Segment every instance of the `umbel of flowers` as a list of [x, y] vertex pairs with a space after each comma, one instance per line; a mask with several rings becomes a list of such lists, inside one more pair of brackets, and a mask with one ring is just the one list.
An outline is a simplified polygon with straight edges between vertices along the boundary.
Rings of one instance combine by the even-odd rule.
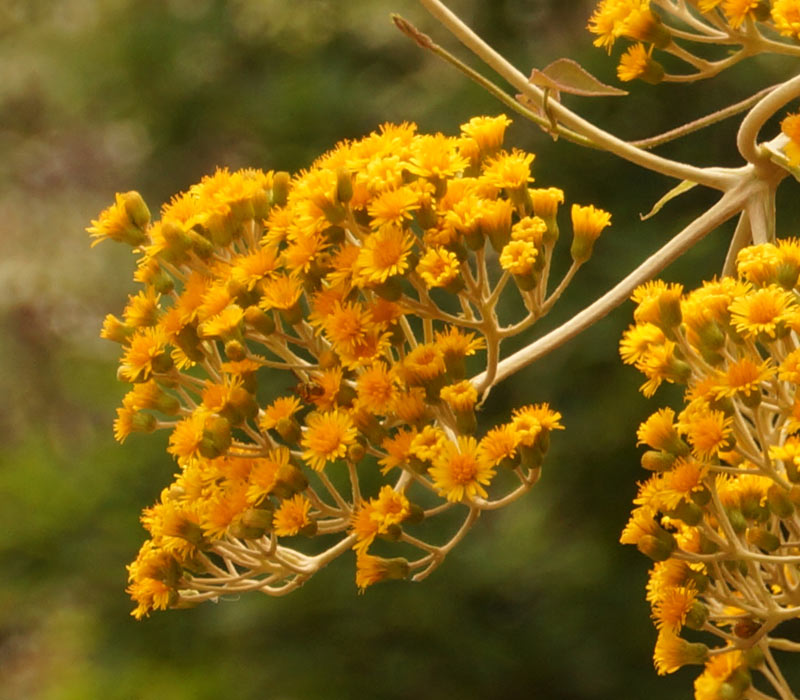
[[[557, 188], [531, 189], [533, 154], [502, 148], [506, 116], [473, 118], [456, 137], [418, 134], [413, 124], [388, 125], [358, 141], [340, 143], [301, 173], [219, 170], [165, 204], [156, 222], [138, 192], [122, 193], [88, 230], [97, 242], [108, 238], [130, 244], [139, 258], [134, 278], [144, 288], [130, 298], [121, 318], [107, 315], [101, 335], [121, 344], [119, 379], [132, 385], [115, 420], [115, 437], [122, 443], [131, 433], [170, 430], [168, 452], [178, 463], [178, 474], [141, 518], [150, 536], [128, 570], [135, 617], [253, 589], [277, 596], [294, 590], [337, 556], [354, 551], [358, 588], [388, 579], [425, 578], [464, 536], [481, 512], [507, 505], [536, 483], [552, 430], [561, 428], [560, 415], [545, 404], [518, 407], [505, 423], [480, 432], [475, 412], [495, 378], [502, 341], [529, 328], [553, 306], [611, 219], [607, 211], [573, 204], [572, 265], [552, 291], [548, 286], [551, 258], [559, 236], [558, 209], [565, 195]], [[426, 524], [445, 513], [456, 514], [452, 537], [442, 545], [426, 541]], [[498, 302], [506, 293], [521, 297], [522, 318], [500, 320]], [[484, 368], [481, 381], [467, 378], [470, 365]]]
[[[654, 84], [664, 81], [685, 82], [711, 77], [745, 59], [759, 53], [773, 53], [796, 56], [800, 55], [800, 0], [687, 0], [678, 2], [656, 0], [600, 0], [587, 27], [596, 37], [593, 43], [610, 51], [618, 38], [632, 42], [621, 56], [617, 70], [618, 78], [624, 82], [638, 79]], [[685, 64], [689, 72], [667, 73], [661, 63], [653, 57], [656, 50], [669, 54]], [[723, 58], [705, 58], [703, 49], [710, 44], [726, 46], [730, 49]]]
[[[654, 656], [658, 673], [670, 673], [689, 663], [705, 666], [695, 683], [696, 700], [793, 697], [776, 662], [774, 652], [800, 652], [800, 643], [784, 638], [786, 623], [800, 617], [800, 370], [799, 240], [788, 239], [742, 249], [737, 258], [738, 278], [724, 277], [685, 294], [680, 285], [651, 282], [635, 290], [635, 324], [625, 332], [621, 345], [622, 360], [635, 366], [648, 378], [641, 390], [650, 397], [664, 381], [686, 386], [682, 411], [662, 408], [639, 426], [638, 441], [647, 448], [641, 465], [653, 474], [640, 485], [632, 514], [620, 541], [633, 544], [655, 561], [646, 591], [658, 633]], [[777, 697], [762, 691], [772, 685]]]

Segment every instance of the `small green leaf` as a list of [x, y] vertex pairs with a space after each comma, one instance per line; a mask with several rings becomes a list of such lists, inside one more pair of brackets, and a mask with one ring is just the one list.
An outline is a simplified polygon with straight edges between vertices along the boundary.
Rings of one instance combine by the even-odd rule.
[[587, 96], [617, 96], [628, 95], [627, 91], [605, 84], [598, 80], [572, 59], [562, 58], [553, 62], [542, 70], [533, 69], [529, 81], [540, 87], [572, 94]]
[[657, 201], [650, 211], [645, 215], [640, 215], [640, 219], [643, 221], [648, 219], [657, 214], [664, 205], [671, 200], [688, 191], [697, 185], [697, 183], [688, 180], [684, 180], [673, 188]]

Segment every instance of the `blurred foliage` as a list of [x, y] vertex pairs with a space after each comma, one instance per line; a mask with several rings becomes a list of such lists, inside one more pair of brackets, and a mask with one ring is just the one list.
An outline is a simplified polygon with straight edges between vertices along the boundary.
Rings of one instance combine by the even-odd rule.
[[[114, 352], [96, 337], [103, 314], [122, 308], [133, 266], [129, 253], [108, 243], [90, 252], [84, 228], [119, 190], [140, 189], [153, 208], [218, 166], [299, 169], [340, 139], [363, 135], [384, 121], [414, 120], [425, 130], [456, 131], [471, 115], [501, 111], [488, 95], [398, 35], [387, 16], [398, 11], [454, 50], [459, 50], [412, 0], [301, 0], [3, 0], [0, 4], [0, 285], [0, 391], [7, 397], [0, 411], [0, 557], [0, 696], [17, 699], [275, 698], [540, 697], [565, 700], [685, 695], [691, 671], [657, 679], [649, 661], [655, 633], [642, 595], [647, 561], [616, 543], [640, 472], [634, 441], [637, 422], [653, 409], [635, 392], [639, 379], [617, 361], [616, 344], [631, 311], [623, 307], [568, 346], [496, 388], [486, 409], [488, 421], [525, 402], [548, 401], [564, 414], [567, 432], [555, 438], [543, 480], [526, 499], [485, 519], [425, 584], [382, 584], [357, 597], [350, 562], [337, 562], [286, 600], [255, 596], [132, 622], [125, 593], [125, 567], [143, 539], [137, 514], [154, 499], [174, 469], [158, 436], [115, 445], [110, 433], [114, 407], [124, 391], [114, 381]], [[565, 188], [569, 202], [592, 203], [614, 212], [614, 224], [549, 325], [582, 307], [693, 218], [713, 197], [696, 190], [642, 225], [638, 217], [673, 184], [549, 137], [517, 119], [507, 141], [536, 152], [536, 182]], [[593, 47], [584, 28], [592, 3], [539, 0], [453, 0], [452, 6], [524, 70], [569, 54], [612, 83], [615, 63]], [[781, 60], [760, 60], [714, 86], [633, 86], [630, 98], [580, 103], [590, 117], [626, 137], [643, 137], [704, 113], [778, 80], [788, 69]], [[733, 120], [709, 138], [702, 133], [663, 151], [702, 164], [736, 164]], [[728, 227], [704, 241], [668, 271], [669, 278], [692, 283], [720, 268]], [[797, 198], [781, 192], [783, 234], [796, 233]]]

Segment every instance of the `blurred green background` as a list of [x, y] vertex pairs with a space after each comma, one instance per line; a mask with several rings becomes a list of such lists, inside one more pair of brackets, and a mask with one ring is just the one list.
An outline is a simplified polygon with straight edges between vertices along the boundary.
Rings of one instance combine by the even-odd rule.
[[[133, 259], [127, 250], [109, 243], [90, 251], [86, 227], [120, 190], [140, 189], [152, 209], [218, 166], [297, 170], [340, 139], [364, 135], [384, 121], [416, 120], [421, 130], [454, 133], [470, 116], [502, 111], [490, 96], [398, 34], [387, 15], [398, 11], [456, 52], [460, 48], [411, 0], [0, 0], [0, 394], [7, 397], [0, 407], [0, 697], [12, 699], [126, 699], [551, 698], [558, 700], [690, 697], [692, 669], [659, 680], [650, 663], [655, 633], [643, 595], [648, 562], [633, 549], [616, 544], [642, 471], [634, 445], [637, 423], [675, 393], [648, 404], [636, 391], [641, 378], [617, 360], [616, 344], [632, 313], [628, 304], [552, 355], [495, 389], [486, 412], [487, 422], [524, 403], [547, 401], [563, 413], [568, 430], [555, 436], [543, 480], [531, 494], [503, 512], [489, 513], [441, 568], [423, 584], [391, 583], [356, 596], [351, 560], [336, 562], [287, 599], [255, 595], [132, 621], [124, 571], [145, 536], [137, 520], [176, 469], [164, 451], [166, 436], [133, 437], [121, 448], [112, 440], [111, 423], [124, 388], [115, 381], [116, 347], [96, 337], [104, 314], [119, 313], [132, 286]], [[569, 202], [593, 203], [613, 212], [613, 223], [547, 327], [580, 308], [662, 244], [714, 199], [708, 192], [692, 192], [644, 224], [638, 219], [673, 183], [563, 142], [554, 143], [535, 126], [516, 119], [506, 142], [536, 152], [536, 183], [565, 188]], [[585, 25], [593, 3], [546, 0], [453, 0], [452, 6], [525, 71], [567, 54], [608, 82], [614, 82], [614, 62], [593, 46]], [[785, 61], [758, 59], [709, 86], [632, 86], [630, 98], [570, 102], [615, 132], [633, 138], [657, 133], [772, 83], [792, 69]], [[737, 164], [734, 122], [725, 122], [709, 137], [703, 133], [661, 152], [702, 164]], [[671, 279], [692, 283], [720, 269], [729, 227], [711, 236], [665, 274]], [[791, 234], [797, 216], [795, 183], [784, 186], [781, 228]]]

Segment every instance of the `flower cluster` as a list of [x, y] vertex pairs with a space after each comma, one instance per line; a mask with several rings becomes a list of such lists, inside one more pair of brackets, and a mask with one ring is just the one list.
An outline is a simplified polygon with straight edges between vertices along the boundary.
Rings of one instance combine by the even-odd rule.
[[[300, 173], [219, 170], [165, 204], [156, 222], [138, 192], [122, 193], [88, 230], [96, 242], [107, 239], [129, 243], [139, 255], [135, 278], [144, 288], [130, 298], [121, 318], [109, 314], [101, 335], [122, 345], [119, 378], [131, 384], [113, 427], [120, 443], [133, 433], [170, 429], [168, 449], [180, 471], [141, 520], [151, 536], [128, 570], [137, 619], [157, 608], [184, 607], [228, 593], [257, 590], [276, 596], [290, 592], [340, 554], [356, 551], [356, 582], [360, 589], [385, 579], [426, 577], [465, 534], [481, 512], [510, 503], [536, 483], [551, 431], [560, 428], [560, 415], [544, 404], [516, 408], [509, 420], [479, 435], [476, 410], [495, 380], [502, 341], [525, 330], [549, 311], [610, 221], [610, 214], [592, 206], [572, 205], [572, 267], [548, 294], [550, 263], [559, 234], [557, 215], [565, 195], [557, 188], [531, 189], [533, 153], [502, 149], [507, 116], [473, 118], [456, 137], [418, 134], [413, 124], [388, 125], [360, 140], [341, 143]], [[428, 520], [461, 507], [465, 513], [458, 531], [442, 546], [422, 539]], [[498, 303], [505, 291], [519, 295], [525, 316], [506, 326], [498, 318]], [[475, 380], [467, 377], [471, 365], [484, 370]]]
[[[608, 49], [609, 54], [617, 38], [624, 38], [633, 42], [621, 57], [617, 70], [619, 79], [625, 81], [640, 79], [653, 84], [666, 80], [681, 81], [710, 77], [757, 51], [797, 54], [799, 47], [794, 44], [800, 37], [800, 0], [691, 0], [679, 3], [656, 2], [660, 12], [655, 11], [649, 0], [600, 0], [586, 27], [596, 36], [594, 45]], [[667, 75], [662, 65], [653, 58], [654, 48], [672, 54], [694, 69], [694, 74]], [[740, 48], [722, 60], [708, 60], [689, 50], [686, 45], [701, 45], [711, 43]], [[760, 27], [787, 39], [792, 43], [777, 42], [762, 34]]]
[[[640, 485], [632, 514], [620, 540], [632, 544], [655, 561], [646, 590], [658, 632], [654, 657], [658, 673], [670, 673], [687, 664], [706, 665], [695, 683], [696, 700], [771, 696], [749, 694], [754, 669], [780, 691], [783, 682], [773, 656], [774, 650], [800, 652], [800, 644], [774, 636], [777, 627], [800, 616], [800, 396], [800, 280], [800, 242], [796, 238], [742, 249], [737, 258], [738, 278], [724, 277], [685, 294], [680, 285], [652, 281], [634, 292], [636, 324], [627, 329], [619, 347], [624, 361], [635, 366], [648, 378], [641, 390], [649, 397], [664, 381], [686, 386], [683, 411], [662, 408], [646, 420], [638, 430], [638, 442], [648, 448], [641, 462], [653, 475]], [[716, 645], [691, 638], [700, 629], [716, 639]]]

